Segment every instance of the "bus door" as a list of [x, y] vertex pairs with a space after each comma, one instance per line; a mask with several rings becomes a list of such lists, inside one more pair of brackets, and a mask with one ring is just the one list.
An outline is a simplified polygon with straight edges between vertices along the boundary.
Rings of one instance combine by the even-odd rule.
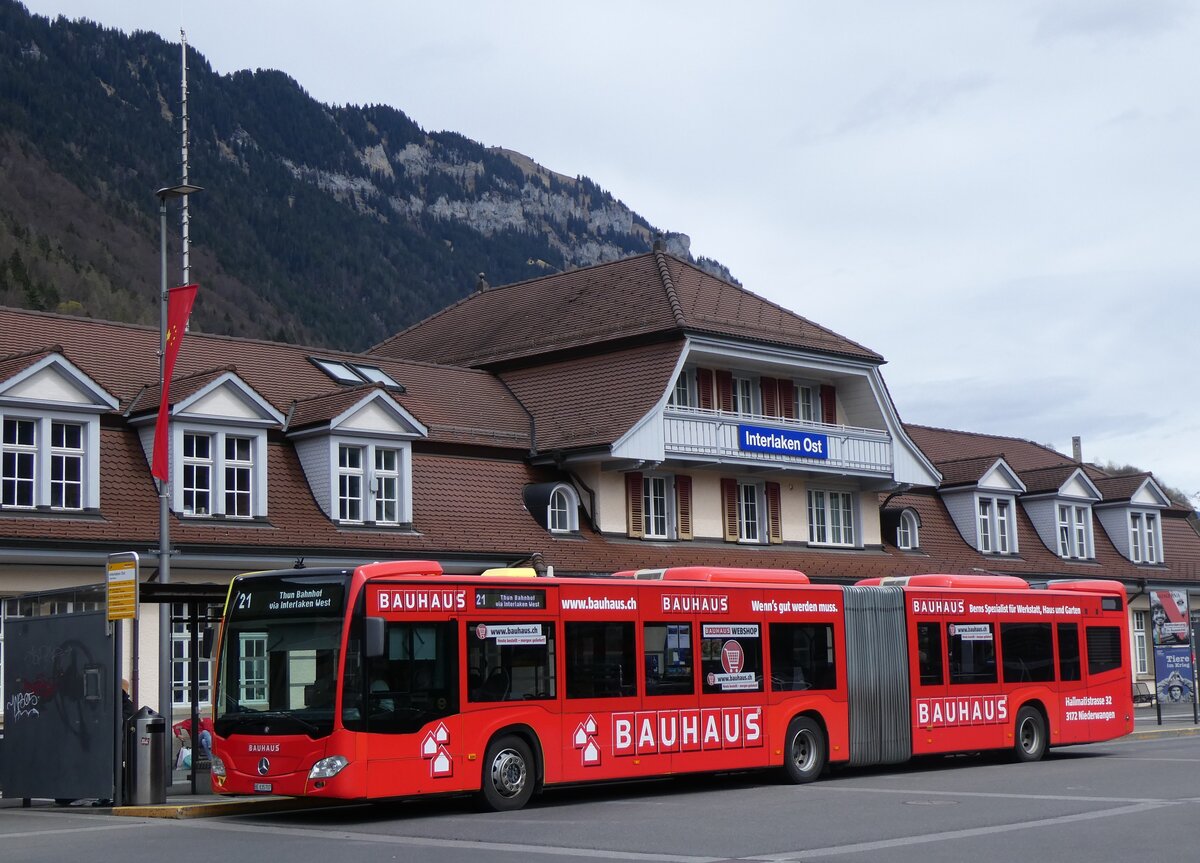
[[[1076, 708], [1081, 714], [1078, 718], [1086, 721], [1089, 740], [1097, 741], [1113, 738], [1132, 731], [1131, 678], [1128, 655], [1124, 646], [1127, 642], [1127, 633], [1117, 615], [1109, 615], [1107, 620], [1100, 617], [1086, 618], [1083, 630], [1084, 655], [1083, 670], [1087, 684], [1085, 701]], [[1107, 602], [1116, 602], [1106, 597]], [[1190, 668], [1187, 679], [1190, 683]]]
[[1001, 689], [998, 668], [998, 627], [994, 621], [960, 615], [948, 615], [944, 630], [948, 676], [947, 697], [934, 708], [933, 735], [941, 740], [940, 750], [962, 750], [998, 748], [1005, 746], [1005, 734], [1010, 730], [1015, 717], [1009, 715], [1008, 699]]
[[940, 616], [935, 618], [914, 619], [910, 633], [909, 661], [913, 703], [913, 734], [912, 751], [914, 755], [927, 754], [946, 750], [945, 741], [941, 739], [947, 695], [947, 659], [944, 640], [945, 628], [944, 620]]
[[461, 727], [457, 622], [453, 619], [432, 619], [427, 614], [420, 618], [386, 620], [382, 655], [366, 657], [360, 682], [353, 684], [360, 688], [359, 706], [351, 706], [352, 698], [347, 697], [348, 712], [359, 711], [358, 728], [366, 731], [367, 791], [369, 798], [456, 790], [454, 775], [460, 772], [465, 750]]
[[563, 642], [563, 707], [557, 764], [547, 766], [547, 778], [557, 775], [557, 781], [581, 781], [669, 773], [669, 758], [645, 741], [647, 732], [639, 727], [645, 719], [638, 687], [637, 599], [631, 586], [619, 584], [563, 585], [560, 590]]
[[1056, 622], [1055, 627], [1055, 654], [1059, 696], [1057, 705], [1048, 707], [1054, 714], [1051, 720], [1050, 741], [1053, 744], [1087, 741], [1089, 732], [1082, 705], [1086, 702], [1087, 692], [1082, 663], [1082, 634], [1080, 622]]

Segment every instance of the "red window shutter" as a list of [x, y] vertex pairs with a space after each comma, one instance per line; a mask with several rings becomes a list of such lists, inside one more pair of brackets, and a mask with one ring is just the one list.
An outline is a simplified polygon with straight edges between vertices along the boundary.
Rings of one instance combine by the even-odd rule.
[[765, 493], [767, 504], [768, 528], [769, 542], [773, 544], [782, 543], [781, 509], [781, 488], [778, 482], [765, 482]]
[[730, 478], [722, 478], [720, 482], [721, 486], [723, 520], [724, 524], [724, 540], [728, 542], [737, 542], [739, 537], [738, 526], [738, 487], [736, 479]]
[[822, 422], [829, 424], [836, 424], [836, 387], [829, 385], [821, 385], [819, 393], [821, 408]]
[[640, 538], [644, 536], [643, 499], [643, 475], [639, 472], [630, 472], [625, 475], [627, 498], [627, 525], [628, 535], [632, 538]]
[[760, 379], [760, 386], [762, 401], [764, 415], [773, 417], [781, 415], [779, 410], [780, 382], [772, 378], [764, 377]]
[[716, 371], [716, 377], [718, 400], [717, 406], [719, 410], [726, 412], [733, 412], [733, 394], [732, 373], [727, 371]]
[[795, 384], [790, 380], [778, 380], [780, 416], [787, 419], [796, 419], [796, 393]]
[[714, 406], [713, 391], [713, 374], [712, 370], [700, 367], [697, 371], [697, 380], [698, 404], [701, 409], [711, 410]]
[[674, 479], [676, 500], [677, 526], [677, 535], [680, 540], [693, 540], [692, 513], [692, 477], [684, 475], [676, 475]]

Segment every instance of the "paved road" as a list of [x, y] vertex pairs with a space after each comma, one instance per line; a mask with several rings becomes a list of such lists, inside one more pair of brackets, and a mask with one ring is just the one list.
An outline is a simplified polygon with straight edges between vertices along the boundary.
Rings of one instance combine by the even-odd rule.
[[1149, 858], [1196, 859], [1200, 837], [1200, 736], [1135, 739], [1055, 751], [1039, 764], [1017, 765], [976, 757], [931, 760], [895, 770], [843, 770], [811, 786], [784, 786], [763, 775], [726, 776], [554, 791], [518, 814], [477, 813], [466, 799], [183, 820], [118, 817], [85, 810], [0, 808], [0, 859], [32, 863], [120, 859], [124, 863], [248, 860], [292, 863], [391, 860], [451, 863], [462, 861], [561, 863], [591, 860], [702, 863], [731, 860], [764, 863], [806, 860], [985, 863], [1018, 860], [1088, 861]]

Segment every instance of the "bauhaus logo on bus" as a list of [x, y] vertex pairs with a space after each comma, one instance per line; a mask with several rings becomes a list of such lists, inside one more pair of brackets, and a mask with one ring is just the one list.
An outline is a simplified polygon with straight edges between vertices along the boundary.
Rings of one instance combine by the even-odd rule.
[[460, 611], [466, 608], [466, 590], [410, 589], [393, 589], [381, 588], [375, 594], [375, 612], [433, 612]]
[[661, 595], [661, 609], [663, 613], [728, 613], [729, 599], [727, 595], [668, 594]]
[[957, 726], [971, 726], [1001, 724], [1008, 720], [1007, 696], [975, 696], [916, 699], [917, 725], [927, 728]]
[[805, 458], [828, 460], [828, 435], [739, 424], [738, 429], [739, 449], [743, 451], [787, 455]]
[[763, 706], [750, 707], [649, 711], [612, 714], [613, 750], [615, 756], [627, 756], [665, 753], [762, 747], [764, 741], [762, 729]]

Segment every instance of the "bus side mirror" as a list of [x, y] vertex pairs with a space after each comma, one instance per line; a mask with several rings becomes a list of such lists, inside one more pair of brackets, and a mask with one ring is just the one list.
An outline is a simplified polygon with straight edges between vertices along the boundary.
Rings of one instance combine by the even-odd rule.
[[367, 658], [377, 658], [385, 655], [385, 620], [381, 618], [368, 616], [365, 620], [365, 638], [364, 653]]
[[215, 637], [216, 629], [212, 626], [208, 626], [203, 631], [202, 636], [201, 655], [211, 659], [213, 655], [213, 650], [215, 643]]

